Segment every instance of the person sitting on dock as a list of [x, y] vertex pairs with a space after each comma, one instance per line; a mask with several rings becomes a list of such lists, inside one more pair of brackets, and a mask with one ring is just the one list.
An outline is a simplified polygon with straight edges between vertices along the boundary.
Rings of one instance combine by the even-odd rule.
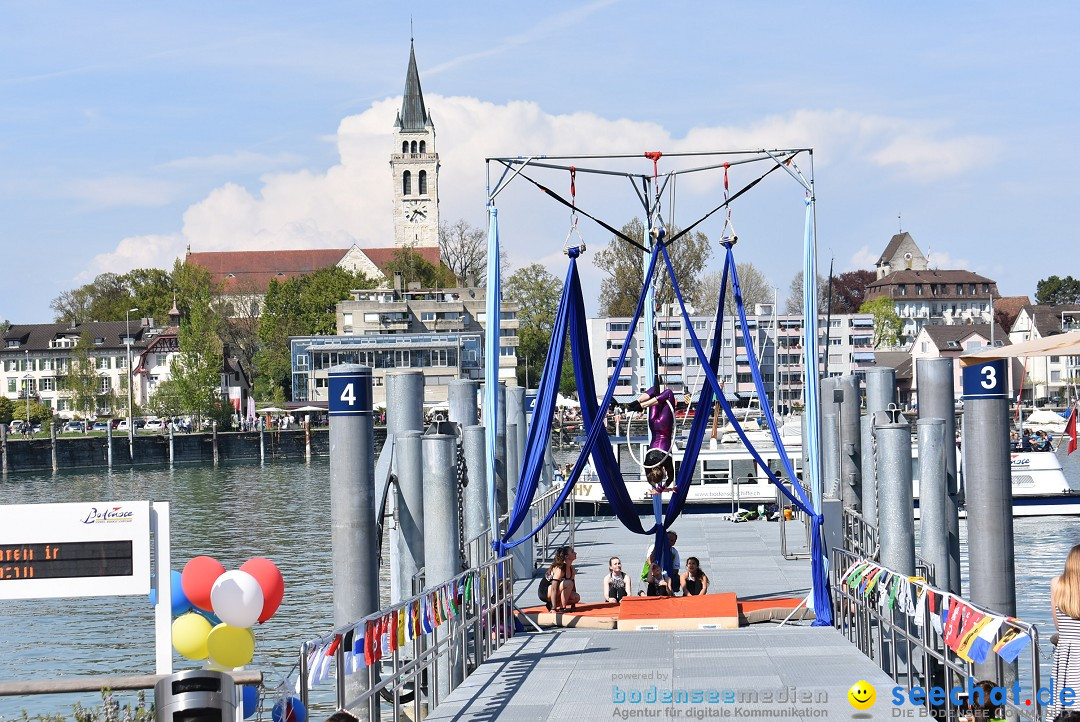
[[644, 594], [650, 597], [669, 597], [674, 595], [669, 579], [658, 563], [652, 563], [646, 581], [646, 587]]
[[577, 556], [573, 548], [565, 545], [557, 550], [547, 575], [550, 580], [548, 592], [549, 607], [557, 612], [573, 610], [580, 600], [580, 596], [576, 591], [576, 572], [573, 563]]
[[687, 571], [681, 574], [681, 588], [684, 596], [694, 596], [707, 594], [709, 583], [709, 578], [700, 567], [700, 563], [697, 557], [688, 557], [687, 564]]
[[612, 557], [609, 561], [609, 572], [603, 579], [604, 600], [609, 603], [621, 603], [621, 599], [632, 594], [632, 585], [630, 576], [622, 571], [622, 563], [620, 557]]
[[[667, 535], [672, 557], [674, 577], [671, 580], [672, 592], [677, 593], [680, 589], [681, 567], [681, 561], [679, 553], [675, 548], [678, 537], [677, 533], [673, 531], [668, 531]], [[646, 556], [646, 564], [643, 568], [642, 580], [645, 581], [647, 577], [649, 568], [655, 561], [653, 557], [655, 543], [648, 548]]]

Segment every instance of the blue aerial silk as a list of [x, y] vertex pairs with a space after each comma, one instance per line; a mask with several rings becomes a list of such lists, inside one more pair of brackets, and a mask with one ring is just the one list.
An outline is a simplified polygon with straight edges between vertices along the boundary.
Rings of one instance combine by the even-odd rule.
[[491, 539], [499, 539], [499, 517], [496, 487], [497, 469], [496, 459], [497, 441], [498, 377], [500, 362], [500, 312], [501, 290], [497, 210], [493, 203], [488, 204], [489, 219], [487, 270], [486, 317], [485, 340], [485, 389], [483, 407], [483, 421], [485, 428], [487, 475], [487, 486]]

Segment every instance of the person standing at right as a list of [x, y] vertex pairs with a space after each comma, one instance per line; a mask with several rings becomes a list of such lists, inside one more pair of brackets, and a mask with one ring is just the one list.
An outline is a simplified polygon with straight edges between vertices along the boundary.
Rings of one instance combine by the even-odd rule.
[[1070, 710], [1062, 705], [1062, 690], [1080, 690], [1080, 544], [1072, 547], [1067, 557], [1062, 575], [1051, 579], [1051, 598], [1052, 614], [1058, 633], [1058, 640], [1054, 653], [1053, 676], [1053, 698], [1048, 709], [1047, 720], [1055, 720], [1058, 715]]

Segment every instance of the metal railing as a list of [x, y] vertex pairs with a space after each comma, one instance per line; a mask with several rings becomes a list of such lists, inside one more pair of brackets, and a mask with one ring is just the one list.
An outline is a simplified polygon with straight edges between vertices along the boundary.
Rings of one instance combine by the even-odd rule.
[[848, 551], [871, 560], [877, 560], [880, 550], [880, 544], [879, 531], [877, 527], [864, 519], [861, 514], [849, 507], [844, 507], [842, 521], [842, 535], [844, 547]]
[[[954, 720], [959, 710], [950, 692], [955, 686], [968, 690], [970, 679], [975, 677], [975, 664], [966, 660], [946, 645], [942, 633], [931, 623], [929, 604], [923, 607], [921, 620], [881, 606], [874, 600], [868, 600], [847, 585], [844, 573], [856, 562], [872, 560], [842, 549], [833, 549], [829, 574], [836, 628], [896, 681], [911, 689], [918, 686], [926, 690], [936, 686], [946, 691], [945, 699], [934, 705], [928, 693], [923, 699], [928, 715]], [[1007, 663], [993, 652], [994, 685], [1010, 688], [1006, 703], [1011, 719], [1039, 720], [1041, 713], [1039, 697], [1040, 683], [1038, 631], [1034, 625], [986, 609], [963, 600], [965, 605], [983, 614], [1004, 618], [999, 634], [1012, 630], [1030, 637], [1030, 667], [1027, 694], [1018, 699], [1010, 691], [1015, 663]], [[937, 595], [948, 593], [920, 581], [919, 585]], [[1030, 698], [1030, 706], [1024, 703]]]
[[[463, 572], [444, 584], [428, 587], [423, 592], [303, 644], [299, 653], [301, 701], [307, 706], [309, 690], [309, 655], [337, 644], [333, 662], [336, 705], [338, 709], [366, 710], [368, 719], [419, 720], [432, 710], [474, 670], [513, 636], [513, 561], [510, 555], [487, 561]], [[357, 668], [346, 663], [352, 652], [342, 640], [355, 638], [384, 619], [394, 619], [402, 613], [411, 621], [416, 610], [432, 605], [435, 593], [457, 609], [459, 613], [430, 626], [432, 631], [415, 634], [402, 646], [395, 645], [379, 662]]]
[[[779, 512], [780, 535], [781, 545], [781, 554], [786, 560], [807, 559], [811, 558], [811, 535], [812, 525], [811, 520], [803, 511], [791, 504], [789, 499], [777, 488], [776, 493], [776, 502]], [[797, 523], [801, 525], [803, 534], [803, 545], [801, 549], [789, 550], [786, 526], [792, 523]], [[781, 478], [781, 483], [794, 492], [790, 481]], [[785, 509], [791, 509], [792, 517], [789, 521], [784, 514]], [[803, 489], [810, 499], [809, 489], [803, 484]]]

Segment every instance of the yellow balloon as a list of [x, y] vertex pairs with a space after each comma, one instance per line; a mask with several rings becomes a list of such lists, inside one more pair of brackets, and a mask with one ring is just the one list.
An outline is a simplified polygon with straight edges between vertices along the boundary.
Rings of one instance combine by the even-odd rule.
[[234, 627], [223, 623], [216, 626], [211, 630], [207, 639], [207, 648], [211, 662], [230, 668], [240, 667], [251, 662], [253, 658], [255, 643], [254, 635], [251, 629]]
[[211, 623], [200, 614], [188, 613], [177, 618], [172, 625], [172, 638], [174, 647], [182, 656], [194, 660], [202, 660], [208, 656], [208, 637], [211, 632]]

